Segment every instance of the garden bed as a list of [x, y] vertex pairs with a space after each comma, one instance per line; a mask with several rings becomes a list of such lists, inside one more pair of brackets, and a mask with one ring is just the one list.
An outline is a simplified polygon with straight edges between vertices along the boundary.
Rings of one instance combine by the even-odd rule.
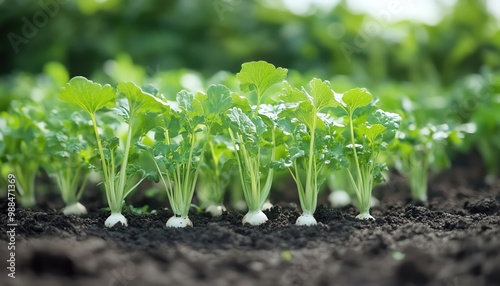
[[[109, 213], [90, 208], [90, 215], [82, 217], [68, 217], [54, 210], [17, 210], [16, 280], [3, 276], [1, 285], [119, 285], [308, 285], [437, 285], [442, 286], [497, 285], [500, 280], [500, 185], [498, 181], [493, 186], [484, 186], [467, 177], [467, 170], [457, 168], [437, 178], [431, 185], [429, 203], [425, 205], [412, 204], [408, 197], [404, 181], [395, 174], [390, 183], [377, 188], [376, 194], [383, 199], [381, 205], [371, 211], [377, 221], [360, 221], [355, 219], [356, 209], [351, 206], [339, 209], [332, 209], [323, 204], [316, 211], [318, 226], [302, 227], [293, 225], [300, 212], [295, 204], [279, 203], [266, 213], [270, 221], [258, 227], [241, 226], [242, 214], [231, 210], [218, 219], [202, 214], [190, 213], [194, 227], [183, 229], [167, 229], [164, 224], [172, 214], [167, 210], [158, 210], [155, 214], [138, 215], [127, 212], [129, 226], [106, 229], [103, 224]], [[1, 257], [8, 257], [5, 231], [2, 225]], [[7, 201], [1, 200], [2, 209], [7, 209]], [[6, 215], [3, 211], [1, 220], [6, 221]]]

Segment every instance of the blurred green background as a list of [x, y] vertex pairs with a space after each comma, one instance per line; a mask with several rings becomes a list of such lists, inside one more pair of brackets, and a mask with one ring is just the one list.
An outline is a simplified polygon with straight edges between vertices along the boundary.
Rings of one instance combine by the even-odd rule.
[[57, 61], [66, 66], [72, 75], [91, 76], [105, 69], [107, 61], [121, 55], [128, 55], [136, 65], [143, 67], [146, 73], [153, 73], [158, 70], [191, 69], [210, 75], [220, 70], [238, 71], [242, 62], [260, 59], [271, 62], [276, 65], [325, 77], [342, 74], [370, 83], [388, 79], [416, 83], [429, 81], [450, 84], [471, 73], [478, 73], [482, 67], [500, 68], [500, 34], [497, 1], [458, 0], [454, 1], [368, 1], [264, 0], [254, 1], [232, 0], [135, 1], [129, 0], [46, 0], [34, 1], [24, 0], [10, 1], [2, 0], [0, 4], [0, 29], [4, 42], [0, 49], [1, 61], [0, 73], [5, 75], [18, 72], [41, 73], [46, 62]]

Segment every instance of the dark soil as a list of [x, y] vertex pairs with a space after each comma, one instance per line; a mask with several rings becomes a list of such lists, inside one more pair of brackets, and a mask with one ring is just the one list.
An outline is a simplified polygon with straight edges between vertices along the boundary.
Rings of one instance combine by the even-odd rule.
[[[190, 214], [195, 227], [183, 229], [168, 229], [163, 226], [172, 213], [160, 209], [155, 214], [139, 215], [127, 213], [129, 227], [104, 228], [103, 223], [109, 213], [102, 211], [95, 211], [84, 217], [67, 217], [54, 210], [17, 210], [16, 279], [8, 278], [3, 265], [0, 285], [118, 285], [320, 285], [416, 285], [463, 286], [500, 285], [500, 181], [489, 187], [467, 177], [468, 169], [455, 169], [436, 178], [430, 187], [430, 198], [428, 204], [413, 203], [408, 198], [406, 184], [400, 176], [395, 175], [391, 183], [377, 188], [376, 195], [383, 199], [381, 205], [372, 209], [376, 221], [359, 221], [355, 219], [356, 211], [353, 206], [335, 210], [321, 204], [315, 215], [319, 223], [316, 227], [298, 227], [292, 224], [300, 213], [296, 205], [287, 203], [279, 204], [266, 212], [270, 222], [258, 227], [241, 226], [242, 214], [230, 211], [219, 218], [211, 218], [204, 214]], [[0, 256], [4, 266], [8, 255], [5, 223], [7, 219], [5, 210], [0, 215], [1, 227]], [[6, 200], [0, 200], [2, 211], [7, 209]]]

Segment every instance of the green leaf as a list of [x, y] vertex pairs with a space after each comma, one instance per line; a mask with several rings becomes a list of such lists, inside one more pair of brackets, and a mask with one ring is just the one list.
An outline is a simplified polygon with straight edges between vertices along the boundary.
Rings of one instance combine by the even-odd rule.
[[252, 111], [251, 106], [248, 99], [247, 98], [236, 93], [232, 93], [231, 95], [233, 103], [233, 107], [235, 107], [241, 109], [244, 113], [248, 113]]
[[287, 169], [292, 167], [293, 165], [293, 163], [289, 161], [282, 158], [281, 158], [277, 161], [271, 161], [268, 166], [269, 166], [269, 168], [279, 171], [287, 170]]
[[394, 138], [396, 134], [396, 130], [398, 130], [402, 119], [398, 114], [384, 111], [380, 109], [378, 109], [368, 118], [367, 123], [371, 125], [378, 124], [382, 125], [387, 128], [382, 135], [381, 141], [388, 143]]
[[[313, 129], [324, 130], [326, 129], [325, 125], [321, 118], [317, 114], [314, 114], [313, 110], [313, 106], [307, 101], [300, 103], [299, 107], [294, 111], [293, 116], [295, 116], [299, 122], [300, 122], [306, 125], [309, 129]], [[312, 121], [316, 119], [315, 123]]]
[[245, 92], [256, 91], [258, 96], [262, 96], [269, 87], [284, 80], [287, 74], [287, 69], [277, 68], [273, 65], [264, 61], [259, 61], [257, 62], [250, 62], [242, 64], [242, 69], [236, 76], [240, 81], [240, 86], [241, 90]]
[[83, 77], [78, 76], [73, 78], [60, 90], [59, 97], [62, 100], [80, 107], [90, 114], [94, 114], [98, 110], [104, 107], [111, 107], [115, 106], [116, 93], [111, 86], [107, 84], [103, 86], [97, 83], [95, 83]]
[[143, 177], [145, 176], [146, 172], [141, 166], [137, 164], [133, 164], [131, 163], [127, 165], [126, 170], [127, 175], [129, 175], [140, 174], [142, 178]]
[[253, 141], [255, 133], [256, 133], [257, 129], [255, 125], [252, 121], [247, 115], [243, 113], [241, 109], [237, 108], [231, 108], [229, 111], [228, 115], [227, 115], [232, 124], [240, 134], [244, 135], [247, 140], [252, 141]]
[[[327, 81], [323, 81], [316, 78], [310, 81], [310, 93], [304, 88], [299, 90], [290, 86], [289, 84], [285, 82], [284, 90], [286, 95], [279, 98], [289, 103], [288, 104], [288, 111], [285, 115], [297, 118], [300, 122], [305, 124], [310, 128], [318, 128], [324, 130], [325, 126], [322, 120], [317, 115], [320, 110], [327, 107], [334, 107], [338, 105], [335, 99], [334, 94], [330, 87], [330, 83]], [[290, 104], [299, 102], [298, 106]], [[315, 119], [317, 123], [313, 123]]]
[[287, 82], [285, 81], [283, 84], [283, 90], [285, 93], [284, 95], [280, 96], [280, 99], [284, 101], [289, 103], [296, 102], [310, 101], [311, 104], [313, 104], [312, 99], [309, 95], [309, 98], [308, 95], [303, 91], [292, 86]]
[[261, 137], [263, 133], [267, 130], [267, 125], [266, 125], [261, 117], [254, 117], [250, 119], [254, 124], [256, 128], [256, 135], [259, 137]]
[[189, 117], [194, 118], [198, 116], [202, 116], [203, 114], [203, 109], [201, 104], [197, 98], [191, 93], [185, 90], [183, 90], [176, 94], [176, 100], [181, 110], [183, 110]]
[[270, 105], [272, 104], [262, 104], [259, 109], [259, 115], [262, 115], [269, 118], [270, 119], [274, 122], [275, 122], [279, 119], [279, 115], [283, 112], [289, 109], [298, 107], [296, 103], [285, 103], [281, 101], [280, 102]]
[[289, 155], [288, 160], [293, 161], [299, 158], [301, 158], [305, 156], [305, 151], [301, 149], [296, 146], [293, 146], [289, 148]]
[[183, 91], [178, 92], [176, 96], [176, 100], [179, 106], [182, 110], [187, 111], [192, 109], [192, 105], [194, 100], [194, 95], [191, 93], [185, 90], [181, 90]]
[[294, 115], [297, 119], [300, 122], [307, 125], [309, 128], [313, 128], [313, 120], [316, 115], [313, 112], [313, 106], [307, 101], [303, 101], [305, 102], [300, 103], [297, 109], [294, 111]]
[[158, 113], [147, 112], [145, 113], [139, 113], [136, 117], [136, 126], [133, 133], [133, 138], [137, 138], [142, 136], [151, 130], [152, 130], [156, 127], [161, 127], [156, 123], [158, 123], [159, 117]]
[[233, 103], [233, 99], [230, 91], [226, 86], [222, 85], [212, 85], [208, 88], [206, 96], [206, 100], [201, 101], [203, 107], [205, 118], [208, 124], [215, 122], [221, 123], [220, 115], [221, 117], [228, 109], [232, 107]]
[[[319, 79], [315, 78], [310, 81], [311, 90], [309, 94], [313, 99], [313, 103], [318, 113], [322, 109], [326, 107], [334, 107], [338, 105], [338, 104], [335, 100], [333, 92], [328, 81], [323, 81]], [[308, 93], [304, 89], [304, 93]]]
[[212, 114], [218, 114], [226, 111], [232, 106], [233, 100], [231, 96], [230, 91], [226, 86], [222, 85], [210, 85], [207, 91], [207, 100], [204, 104], [204, 109], [205, 107], [207, 113]]
[[400, 124], [402, 120], [401, 116], [399, 114], [388, 112], [386, 112], [380, 109], [378, 109], [367, 119], [368, 123], [373, 124], [377, 123], [382, 125], [384, 126], [389, 130], [393, 131], [399, 129]]
[[344, 167], [348, 167], [348, 159], [345, 155], [344, 151], [344, 147], [342, 143], [336, 141], [335, 138], [327, 138], [327, 140], [318, 140], [317, 144], [323, 144], [323, 153], [318, 163], [329, 165], [330, 169], [337, 170]]
[[374, 140], [387, 129], [386, 127], [380, 124], [375, 124], [373, 125], [363, 125], [359, 127], [359, 131], [364, 135], [366, 136], [368, 140], [372, 143], [376, 141]]
[[153, 148], [151, 152], [152, 152], [153, 156], [167, 156], [171, 151], [171, 145], [163, 143], [162, 141], [157, 141]]
[[385, 181], [384, 173], [388, 171], [388, 167], [387, 166], [385, 163], [376, 163], [375, 165], [374, 163], [373, 174], [373, 179], [374, 183], [381, 183]]
[[371, 101], [373, 97], [365, 88], [356, 88], [348, 91], [344, 93], [341, 100], [342, 100], [341, 104], [348, 109], [352, 111], [351, 112], [360, 107], [362, 107], [368, 105]]
[[[157, 128], [162, 130], [158, 130], [157, 134], [163, 134], [167, 130], [170, 135], [170, 136], [174, 137], [179, 134], [179, 133], [182, 128], [182, 123], [186, 123], [182, 121], [180, 112], [173, 109], [171, 109], [167, 112], [165, 112], [156, 118], [156, 126]], [[160, 140], [158, 139], [154, 138], [156, 139], [154, 140]]]
[[118, 85], [117, 90], [124, 95], [128, 99], [131, 117], [138, 113], [144, 112], [155, 113], [162, 113], [167, 108], [167, 104], [159, 99], [150, 94], [145, 92], [140, 88], [132, 82], [120, 82]]

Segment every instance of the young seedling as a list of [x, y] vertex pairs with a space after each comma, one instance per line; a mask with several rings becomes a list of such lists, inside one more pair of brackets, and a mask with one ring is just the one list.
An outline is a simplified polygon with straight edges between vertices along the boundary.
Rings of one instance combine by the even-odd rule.
[[263, 161], [266, 155], [270, 156], [269, 161], [274, 160], [275, 129], [273, 125], [268, 126], [259, 114], [259, 110], [266, 91], [273, 85], [281, 82], [286, 78], [287, 69], [277, 68], [265, 61], [244, 63], [241, 70], [236, 76], [240, 82], [240, 89], [244, 92], [255, 94], [257, 104], [249, 111], [245, 100], [235, 100], [235, 107], [231, 108], [228, 113], [229, 125], [228, 129], [234, 149], [244, 196], [248, 206], [248, 212], [243, 219], [243, 224], [259, 225], [265, 223], [268, 219], [261, 209], [266, 201], [270, 191], [273, 178], [274, 170], [266, 167]]
[[[103, 183], [111, 213], [105, 222], [105, 227], [111, 227], [118, 223], [127, 226], [127, 219], [121, 214], [125, 198], [147, 177], [146, 173], [137, 166], [129, 165], [133, 137], [140, 137], [148, 131], [141, 117], [146, 113], [161, 113], [164, 109], [164, 104], [151, 95], [144, 92], [132, 82], [121, 82], [117, 89], [126, 98], [120, 107], [119, 112], [128, 124], [125, 142], [122, 155], [118, 150], [119, 140], [116, 136], [108, 140], [102, 140], [98, 127], [96, 116], [97, 111], [105, 107], [115, 107], [117, 94], [111, 86], [98, 84], [81, 77], [73, 77], [61, 90], [59, 96], [61, 100], [77, 105], [81, 108], [90, 116], [94, 130], [102, 167], [101, 171], [104, 178]], [[142, 177], [134, 183], [134, 174], [142, 171]], [[141, 138], [136, 138], [138, 142]]]
[[161, 175], [161, 181], [165, 188], [174, 214], [166, 223], [166, 227], [180, 227], [193, 226], [188, 216], [201, 165], [201, 159], [212, 133], [222, 126], [222, 116], [232, 104], [231, 92], [223, 85], [213, 85], [208, 88], [207, 94], [198, 93], [194, 95], [186, 91], [179, 92], [176, 97], [177, 108], [172, 108], [163, 114], [161, 121], [158, 125], [158, 130], [155, 137], [157, 141], [152, 151], [157, 170]]
[[341, 133], [344, 126], [333, 121], [331, 117], [321, 112], [330, 107], [334, 107], [338, 105], [334, 98], [329, 82], [314, 78], [310, 83], [310, 92], [303, 88], [299, 90], [286, 85], [286, 95], [283, 99], [291, 103], [296, 103], [294, 107], [289, 110], [281, 121], [285, 133], [291, 134], [290, 139], [286, 143], [289, 155], [286, 159], [281, 161], [284, 167], [288, 168], [297, 186], [301, 206], [303, 214], [296, 220], [296, 225], [314, 225], [318, 223], [313, 215], [317, 205], [317, 198], [323, 183], [326, 179], [329, 172], [347, 164], [347, 160], [344, 156], [342, 145], [337, 138]]
[[[346, 153], [350, 160], [350, 167], [348, 170], [348, 174], [359, 204], [360, 214], [355, 218], [362, 219], [374, 219], [369, 213], [372, 194], [372, 190], [374, 183], [383, 181], [382, 171], [386, 169], [385, 164], [377, 163], [377, 158], [380, 152], [385, 149], [388, 142], [394, 138], [395, 132], [399, 127], [401, 117], [397, 114], [385, 112], [379, 109], [375, 111], [372, 115], [368, 116], [362, 112], [355, 114], [355, 111], [369, 105], [372, 100], [372, 95], [365, 89], [358, 88], [347, 91], [343, 94], [336, 95], [336, 99], [340, 103], [340, 107], [347, 113], [349, 129], [349, 144], [345, 147]], [[369, 108], [364, 111], [373, 111]]]
[[[229, 133], [233, 144], [244, 196], [248, 206], [248, 212], [243, 219], [243, 224], [259, 225], [267, 222], [267, 216], [262, 212], [262, 208], [269, 194], [271, 187], [273, 174], [273, 170], [269, 168], [265, 183], [261, 183], [265, 171], [260, 171], [263, 166], [262, 160], [261, 149], [269, 143], [263, 137], [267, 127], [261, 117], [256, 116], [251, 119], [238, 108], [229, 109], [228, 118], [231, 123]], [[273, 149], [270, 157], [274, 156]]]
[[461, 135], [459, 129], [450, 129], [448, 125], [442, 125], [436, 126], [429, 124], [423, 128], [417, 128], [415, 124], [410, 124], [401, 131], [397, 133], [397, 142], [394, 146], [398, 152], [399, 161], [397, 165], [398, 168], [408, 180], [412, 198], [418, 201], [427, 202], [428, 176], [432, 165], [434, 169], [446, 167], [449, 163], [444, 147], [449, 139], [455, 138], [455, 141], [460, 139]]
[[33, 102], [23, 102], [13, 101], [8, 112], [2, 112], [0, 115], [1, 138], [0, 149], [0, 162], [6, 163], [8, 171], [16, 176], [16, 190], [19, 196], [18, 199], [22, 206], [26, 208], [32, 208], [35, 204], [35, 179], [45, 156], [44, 150], [45, 146], [45, 141], [44, 132], [38, 122], [43, 121], [44, 111], [39, 109]]
[[234, 163], [233, 153], [229, 146], [231, 145], [230, 139], [222, 135], [211, 137], [211, 140], [207, 140], [208, 147], [203, 161], [202, 166], [200, 180], [197, 191], [198, 197], [208, 213], [215, 217], [221, 216], [226, 209], [224, 205], [224, 198], [226, 189], [230, 181], [231, 169], [235, 162]]
[[92, 155], [92, 146], [90, 144], [92, 137], [92, 129], [87, 125], [87, 120], [77, 113], [67, 109], [60, 109], [52, 111], [50, 116], [46, 119], [47, 127], [50, 131], [46, 133], [46, 152], [47, 156], [44, 168], [49, 175], [54, 178], [62, 195], [62, 198], [66, 206], [62, 210], [65, 215], [80, 215], [87, 214], [87, 209], [79, 202], [85, 188], [90, 169], [89, 165]]

